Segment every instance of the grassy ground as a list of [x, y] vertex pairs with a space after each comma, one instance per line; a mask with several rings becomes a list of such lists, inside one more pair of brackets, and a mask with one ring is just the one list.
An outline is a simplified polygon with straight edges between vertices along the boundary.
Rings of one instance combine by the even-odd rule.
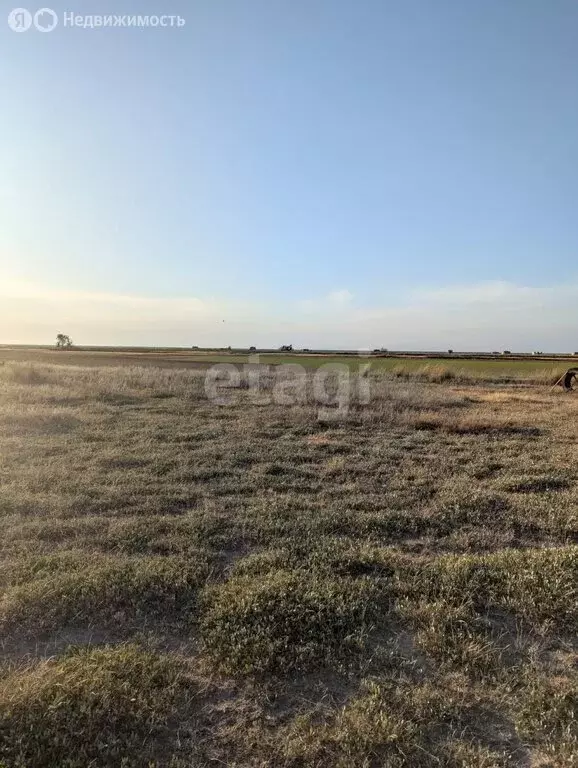
[[9, 362], [0, 367], [0, 638], [0, 765], [5, 768], [47, 766], [285, 766], [490, 768], [516, 766], [563, 768], [578, 765], [578, 673], [577, 669], [578, 537], [576, 446], [577, 396], [527, 382], [506, 386], [415, 371], [370, 374], [371, 402], [329, 422], [319, 421], [316, 405], [258, 405], [245, 388], [234, 405], [220, 407], [206, 400], [203, 371], [136, 367], [73, 367]]
[[[275, 366], [297, 363], [307, 369], [315, 369], [328, 364], [343, 364], [355, 372], [361, 366], [371, 362], [371, 369], [376, 372], [388, 372], [400, 378], [418, 377], [424, 380], [440, 380], [495, 382], [524, 381], [536, 383], [554, 382], [570, 367], [578, 364], [578, 358], [556, 359], [525, 358], [513, 359], [496, 357], [483, 359], [403, 357], [358, 356], [350, 354], [306, 354], [297, 353], [263, 353], [258, 356], [260, 364]], [[104, 350], [96, 351], [81, 349], [57, 351], [49, 348], [19, 348], [0, 347], [0, 360], [47, 364], [58, 364], [88, 366], [132, 366], [177, 369], [204, 369], [215, 364], [224, 363], [243, 365], [255, 359], [255, 355], [227, 352], [201, 352], [178, 350]]]

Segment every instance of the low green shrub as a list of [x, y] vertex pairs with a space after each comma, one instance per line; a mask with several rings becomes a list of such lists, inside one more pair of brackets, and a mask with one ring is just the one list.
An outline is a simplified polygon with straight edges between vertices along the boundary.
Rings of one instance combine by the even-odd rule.
[[229, 673], [282, 675], [295, 670], [301, 671], [326, 664], [336, 666], [348, 661], [363, 648], [368, 633], [379, 616], [381, 595], [377, 586], [369, 580], [341, 577], [337, 579], [306, 572], [277, 570], [257, 577], [237, 576], [221, 585], [207, 589], [204, 595], [204, 613], [201, 620], [201, 629], [206, 650], [218, 667]]
[[0, 679], [0, 758], [6, 765], [30, 768], [84, 768], [88, 765], [109, 766], [144, 766], [161, 744], [166, 749], [170, 733], [170, 719], [176, 709], [188, 706], [191, 697], [178, 663], [169, 657], [147, 652], [132, 644], [74, 651], [59, 659], [43, 661], [33, 666], [15, 671]]

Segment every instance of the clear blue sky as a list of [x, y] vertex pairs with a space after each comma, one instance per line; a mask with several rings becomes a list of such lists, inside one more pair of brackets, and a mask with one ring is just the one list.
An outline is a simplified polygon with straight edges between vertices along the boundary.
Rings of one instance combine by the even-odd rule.
[[[187, 19], [183, 29], [56, 29], [50, 33], [13, 33], [4, 21], [13, 4], [6, 5], [0, 30], [2, 115], [0, 129], [0, 276], [6, 287], [0, 341], [52, 340], [55, 321], [86, 343], [288, 343], [338, 346], [388, 345], [490, 347], [498, 346], [578, 348], [578, 312], [561, 326], [559, 317], [550, 322], [550, 307], [578, 304], [578, 2], [565, 0], [191, 0], [187, 2], [81, 2], [67, 5], [50, 1], [57, 13], [175, 13]], [[509, 317], [515, 325], [510, 336], [501, 332]]]

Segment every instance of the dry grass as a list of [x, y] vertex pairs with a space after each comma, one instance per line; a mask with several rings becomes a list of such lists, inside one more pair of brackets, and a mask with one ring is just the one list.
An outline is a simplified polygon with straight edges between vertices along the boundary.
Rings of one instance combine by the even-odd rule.
[[404, 363], [397, 363], [391, 367], [391, 374], [400, 379], [410, 381], [414, 380], [433, 383], [476, 383], [480, 384], [489, 383], [514, 383], [523, 382], [527, 384], [550, 385], [557, 383], [567, 370], [570, 364], [564, 365], [558, 365], [552, 364], [542, 369], [538, 369], [527, 366], [525, 361], [519, 362], [508, 369], [492, 366], [492, 361], [485, 362], [476, 360], [477, 365], [467, 364], [460, 367], [459, 362], [454, 361], [452, 365], [440, 363], [425, 363], [420, 365]]
[[576, 502], [576, 422], [578, 398], [528, 381], [510, 387], [485, 384], [437, 369], [373, 376], [371, 402], [329, 422], [318, 421], [315, 403], [296, 406], [260, 405], [244, 387], [233, 405], [220, 407], [205, 399], [203, 371], [142, 367], [90, 368], [14, 363], [0, 367], [0, 636], [0, 765], [9, 768], [61, 766], [321, 766], [569, 767], [577, 764], [578, 506]]

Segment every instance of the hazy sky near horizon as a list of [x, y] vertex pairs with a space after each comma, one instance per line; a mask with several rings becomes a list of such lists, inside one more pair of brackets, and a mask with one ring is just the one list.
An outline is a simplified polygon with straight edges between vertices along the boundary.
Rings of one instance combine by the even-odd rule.
[[[0, 123], [0, 343], [48, 343], [61, 331], [86, 344], [236, 345], [368, 348], [578, 350], [578, 4], [573, 0], [234, 0], [50, 2], [62, 22], [51, 33], [11, 31], [6, 22], [11, 3], [0, 20], [2, 119]], [[63, 11], [79, 14], [180, 14], [187, 23], [181, 29], [63, 28]]]

